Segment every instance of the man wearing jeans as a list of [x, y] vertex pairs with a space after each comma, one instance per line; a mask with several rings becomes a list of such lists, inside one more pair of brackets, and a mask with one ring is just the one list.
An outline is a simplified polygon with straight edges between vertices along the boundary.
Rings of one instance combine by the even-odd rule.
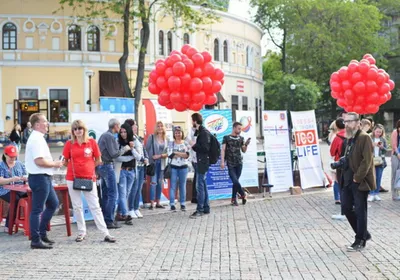
[[225, 169], [225, 161], [226, 161], [228, 168], [229, 175], [231, 179], [233, 184], [232, 189], [232, 199], [231, 204], [234, 206], [238, 206], [237, 197], [237, 193], [239, 193], [241, 197], [243, 206], [247, 201], [246, 195], [244, 192], [239, 181], [241, 174], [243, 165], [241, 152], [245, 153], [250, 142], [250, 137], [244, 143], [244, 138], [240, 136], [242, 124], [238, 122], [234, 122], [233, 127], [232, 134], [224, 136], [222, 144], [221, 155], [221, 169]]
[[192, 149], [196, 152], [197, 162], [197, 183], [196, 181], [197, 189], [197, 210], [189, 217], [194, 218], [200, 217], [204, 214], [210, 214], [210, 209], [208, 191], [206, 183], [206, 178], [207, 172], [209, 168], [209, 158], [210, 140], [211, 142], [210, 134], [203, 125], [203, 119], [200, 113], [194, 113], [192, 116], [192, 123], [194, 128], [196, 128], [196, 132], [194, 136], [197, 136], [196, 141], [191, 141]]
[[59, 168], [63, 165], [63, 161], [53, 161], [48, 145], [44, 137], [48, 130], [48, 122], [45, 116], [40, 113], [35, 113], [30, 116], [30, 120], [33, 130], [28, 140], [26, 147], [26, 156], [25, 161], [26, 169], [29, 175], [28, 180], [29, 185], [32, 191], [32, 210], [30, 216], [31, 249], [51, 249], [54, 242], [47, 237], [46, 230], [51, 219], [58, 206], [59, 202], [52, 184], [53, 168]]
[[[116, 119], [110, 119], [108, 124], [109, 130], [101, 135], [98, 142], [101, 154], [103, 164], [97, 167], [97, 171], [102, 180], [102, 208], [105, 221], [108, 229], [114, 229], [119, 227], [114, 220], [114, 215], [117, 198], [117, 187], [116, 176], [114, 168], [114, 160], [132, 148], [128, 145], [120, 149], [117, 140], [114, 135], [120, 131], [120, 122]], [[133, 147], [133, 141], [129, 144]]]

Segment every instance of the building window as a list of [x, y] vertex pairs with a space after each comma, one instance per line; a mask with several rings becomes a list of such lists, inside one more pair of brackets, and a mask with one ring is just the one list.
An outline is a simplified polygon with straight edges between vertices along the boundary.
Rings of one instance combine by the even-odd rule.
[[183, 36], [183, 44], [190, 44], [190, 38], [188, 33], [185, 33]]
[[246, 96], [242, 96], [242, 110], [247, 111], [248, 109], [248, 97]]
[[93, 25], [89, 27], [87, 31], [87, 41], [88, 51], [96, 51], [96, 52], [100, 51], [100, 32], [98, 27]]
[[251, 47], [247, 46], [246, 51], [246, 66], [249, 67], [250, 67], [250, 48]]
[[23, 89], [18, 89], [18, 99], [20, 100], [24, 99], [25, 100], [33, 100], [38, 99], [39, 95], [39, 90], [37, 89], [27, 89], [21, 88]]
[[224, 62], [228, 62], [228, 43], [226, 39], [223, 44], [223, 60]]
[[12, 23], [7, 23], [3, 26], [2, 30], [3, 36], [2, 35], [3, 42], [3, 46], [1, 47], [5, 50], [13, 50], [17, 49], [17, 30], [16, 25], [15, 25]]
[[50, 122], [54, 123], [67, 122], [69, 121], [68, 98], [68, 90], [66, 89], [50, 89]]
[[71, 25], [68, 29], [68, 50], [81, 50], [81, 30], [80, 26], [76, 25]]
[[159, 49], [159, 55], [164, 55], [164, 33], [163, 31], [159, 31], [159, 43], [158, 41]]
[[259, 122], [259, 109], [258, 98], [255, 98], [255, 108], [256, 108], [255, 110], [256, 124], [260, 123]]
[[236, 110], [239, 110], [239, 97], [236, 95], [232, 95], [231, 98], [231, 102], [232, 116], [233, 120], [236, 120]]
[[167, 52], [168, 56], [172, 51], [172, 33], [170, 30], [167, 34], [167, 48], [168, 48]]
[[218, 61], [220, 60], [219, 57], [219, 41], [220, 40], [216, 39], [214, 41], [214, 61]]

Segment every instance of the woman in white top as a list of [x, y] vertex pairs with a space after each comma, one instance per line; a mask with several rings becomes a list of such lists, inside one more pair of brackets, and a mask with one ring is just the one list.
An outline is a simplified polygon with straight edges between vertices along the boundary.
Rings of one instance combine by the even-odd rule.
[[176, 126], [174, 129], [174, 141], [169, 144], [169, 160], [171, 167], [170, 192], [170, 206], [172, 211], [176, 211], [175, 202], [175, 196], [177, 184], [179, 179], [179, 198], [182, 212], [186, 210], [185, 204], [186, 198], [186, 183], [188, 172], [188, 162], [189, 152], [190, 148], [185, 144], [184, 140], [184, 134], [180, 126]]

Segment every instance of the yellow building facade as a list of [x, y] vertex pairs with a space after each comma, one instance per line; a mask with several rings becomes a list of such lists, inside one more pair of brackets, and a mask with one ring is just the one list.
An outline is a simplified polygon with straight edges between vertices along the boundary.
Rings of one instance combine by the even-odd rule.
[[[104, 82], [106, 74], [115, 75], [119, 70], [118, 59], [122, 56], [123, 28], [120, 19], [110, 19], [105, 23], [95, 19], [89, 23], [83, 22], [74, 17], [72, 10], [59, 10], [58, 0], [16, 0], [14, 1], [0, 1], [0, 99], [2, 103], [0, 107], [0, 132], [10, 131], [15, 123], [26, 124], [30, 114], [39, 111], [44, 113], [49, 117], [51, 134], [68, 130], [71, 120], [70, 113], [89, 111], [88, 99], [92, 104], [92, 111], [99, 111], [99, 97], [104, 94]], [[167, 56], [171, 50], [180, 49], [184, 43], [189, 43], [201, 51], [206, 50], [213, 54], [215, 65], [224, 70], [226, 78], [221, 93], [226, 102], [218, 104], [221, 109], [246, 110], [257, 111], [256, 123], [261, 131], [261, 112], [263, 105], [263, 88], [261, 58], [261, 44], [262, 31], [254, 24], [231, 14], [219, 11], [220, 21], [214, 24], [202, 27], [202, 30], [191, 34], [178, 30], [172, 33], [173, 23], [172, 18], [156, 15], [156, 21], [151, 23], [151, 34], [146, 59], [146, 72], [152, 71], [156, 61]], [[130, 43], [130, 54], [127, 65], [127, 73], [133, 87], [135, 83], [138, 55], [135, 42]], [[174, 122], [188, 127], [188, 112], [179, 113], [172, 110], [172, 118]], [[131, 38], [140, 38], [140, 24], [133, 23]], [[146, 87], [143, 87], [142, 99], [155, 99], [154, 95], [149, 94]], [[138, 114], [143, 114], [140, 108]]]

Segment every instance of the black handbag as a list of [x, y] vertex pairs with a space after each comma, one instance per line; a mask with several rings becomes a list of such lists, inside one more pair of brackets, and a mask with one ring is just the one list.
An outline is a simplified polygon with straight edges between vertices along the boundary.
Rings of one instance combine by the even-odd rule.
[[[164, 177], [164, 179], [170, 179], [171, 177], [171, 163], [172, 159], [170, 158], [169, 157], [168, 163], [165, 168], [163, 173]], [[173, 141], [173, 146], [172, 151], [174, 148], [174, 143]]]
[[93, 190], [93, 179], [77, 178], [75, 176], [74, 166], [73, 162], [72, 151], [72, 142], [70, 142], [70, 156], [72, 167], [74, 181], [73, 179], [73, 188], [74, 190], [83, 191], [87, 191], [89, 192]]
[[[145, 167], [146, 169], [146, 175], [151, 177], [155, 175], [155, 165], [154, 163], [150, 163]], [[151, 138], [152, 144], [153, 156], [154, 154], [154, 137], [152, 134]]]

